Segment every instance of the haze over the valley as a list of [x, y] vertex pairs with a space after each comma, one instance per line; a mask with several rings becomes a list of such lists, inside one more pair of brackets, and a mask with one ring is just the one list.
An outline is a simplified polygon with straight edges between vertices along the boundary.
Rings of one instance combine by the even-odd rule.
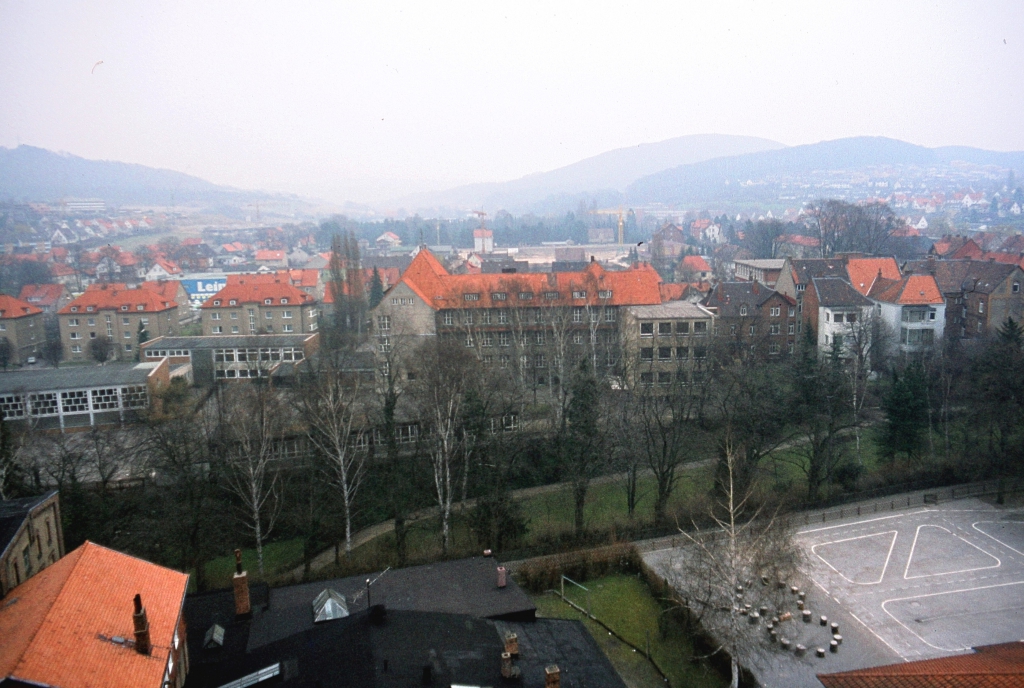
[[[1009, 1], [986, 3], [658, 3], [595, 7], [592, 3], [560, 4], [403, 3], [284, 5], [253, 3], [0, 3], [0, 147], [24, 144], [98, 160], [113, 160], [184, 172], [224, 186], [308, 195], [330, 200], [398, 204], [422, 193], [522, 178], [520, 190], [538, 181], [536, 175], [614, 150], [709, 133], [764, 139], [763, 147], [697, 154], [676, 164], [725, 155], [855, 136], [884, 136], [930, 147], [961, 145], [999, 151], [1024, 150], [1024, 91], [1019, 84], [1024, 52], [1017, 27], [1024, 25], [1024, 4]], [[602, 188], [548, 175], [549, 194]], [[606, 188], [621, 189], [654, 168]]]

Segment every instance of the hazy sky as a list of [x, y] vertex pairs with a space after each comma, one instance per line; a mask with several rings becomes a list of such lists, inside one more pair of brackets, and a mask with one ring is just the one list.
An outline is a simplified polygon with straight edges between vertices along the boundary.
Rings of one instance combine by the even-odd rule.
[[361, 200], [464, 182], [502, 180], [561, 166], [610, 149], [702, 132], [753, 135], [796, 144], [855, 135], [885, 135], [929, 146], [959, 144], [1002, 150], [1024, 150], [1024, 2], [1017, 0], [974, 2], [729, 2], [710, 0], [654, 3], [554, 2], [234, 2], [180, 0], [139, 2], [0, 0], [0, 146], [24, 143], [93, 158], [114, 159], [185, 171], [219, 183]]

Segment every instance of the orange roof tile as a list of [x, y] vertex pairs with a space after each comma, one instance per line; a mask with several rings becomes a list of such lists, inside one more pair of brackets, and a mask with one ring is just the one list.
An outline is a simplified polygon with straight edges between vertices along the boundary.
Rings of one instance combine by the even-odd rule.
[[862, 294], [867, 295], [879, 274], [885, 279], [892, 280], [900, 280], [901, 274], [898, 265], [893, 257], [884, 258], [852, 258], [847, 261], [847, 272], [852, 286]]
[[142, 283], [140, 287], [159, 295], [164, 299], [176, 301], [181, 283], [177, 280], [150, 280]]
[[22, 300], [8, 295], [0, 294], [0, 318], [5, 319], [10, 319], [23, 317], [42, 313], [41, 309]]
[[903, 305], [936, 305], [945, 303], [934, 276], [930, 275], [915, 275], [911, 274], [896, 280], [883, 279], [876, 279], [870, 292], [866, 295], [874, 300]]
[[39, 304], [43, 306], [49, 306], [55, 304], [60, 298], [66, 289], [65, 285], [57, 284], [29, 284], [23, 286], [19, 295], [21, 300], [34, 304]]
[[119, 284], [112, 284], [89, 288], [82, 294], [59, 310], [58, 314], [89, 312], [90, 306], [93, 311], [106, 310], [112, 310], [138, 312], [159, 312], [176, 308], [178, 304], [171, 298], [165, 298], [160, 294], [145, 288], [125, 289]]
[[[599, 263], [591, 262], [582, 272], [450, 275], [428, 249], [421, 249], [398, 282], [405, 284], [434, 309], [507, 307], [517, 304], [518, 293], [531, 292], [535, 296], [528, 304], [532, 306], [603, 304], [612, 305], [655, 305], [661, 303], [660, 276], [649, 264], [642, 263], [623, 271], [607, 271]], [[506, 301], [492, 300], [491, 295], [499, 292], [509, 294]], [[544, 293], [558, 293], [557, 299], [544, 299]], [[573, 298], [573, 292], [586, 292], [586, 296], [580, 299]], [[598, 292], [612, 292], [609, 298], [601, 298]], [[466, 294], [477, 295], [477, 299], [467, 300]]]
[[265, 303], [267, 299], [271, 299], [271, 305], [282, 305], [282, 300], [287, 298], [287, 303], [295, 305], [313, 303], [313, 297], [288, 283], [288, 281], [277, 278], [272, 281], [264, 281], [264, 276], [256, 275], [248, 275], [229, 283], [223, 288], [208, 299], [200, 308], [213, 308], [226, 307], [230, 301], [235, 300], [238, 304], [249, 303]]
[[[0, 607], [0, 681], [8, 677], [25, 682], [71, 688], [161, 686], [184, 599], [189, 576], [88, 542], [12, 590], [6, 603]], [[147, 613], [153, 650], [150, 655], [138, 654], [131, 645], [115, 643], [99, 637], [134, 639], [132, 600], [135, 594], [140, 594]]]
[[284, 260], [285, 256], [285, 252], [282, 250], [276, 250], [262, 249], [255, 252], [255, 260], [260, 261], [260, 260], [267, 261], [277, 261]]
[[681, 265], [685, 268], [695, 271], [711, 272], [711, 267], [704, 258], [698, 255], [693, 255], [682, 258]]
[[247, 281], [251, 283], [265, 283], [286, 282], [298, 287], [315, 287], [319, 282], [319, 270], [313, 269], [290, 269], [281, 270], [271, 273], [243, 274], [228, 274], [226, 284], [231, 285]]

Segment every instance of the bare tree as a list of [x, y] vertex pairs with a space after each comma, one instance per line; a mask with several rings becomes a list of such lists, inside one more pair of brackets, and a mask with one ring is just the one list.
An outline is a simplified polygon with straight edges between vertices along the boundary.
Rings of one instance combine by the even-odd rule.
[[351, 360], [350, 351], [342, 349], [335, 352], [325, 352], [318, 358], [319, 366], [306, 374], [304, 383], [297, 388], [296, 402], [300, 412], [308, 427], [307, 436], [324, 460], [327, 477], [341, 498], [345, 523], [345, 556], [351, 555], [353, 504], [366, 472], [368, 454], [361, 439], [365, 431], [364, 416], [359, 400], [362, 381]]
[[273, 389], [264, 384], [255, 383], [220, 387], [221, 416], [220, 429], [222, 436], [226, 487], [240, 502], [242, 523], [253, 534], [260, 575], [265, 574], [263, 552], [264, 543], [274, 527], [281, 510], [281, 478], [278, 466], [273, 465], [279, 460], [280, 444], [288, 415], [286, 406]]
[[716, 652], [725, 651], [731, 658], [731, 688], [738, 688], [741, 664], [749, 665], [758, 661], [765, 640], [764, 627], [752, 622], [747, 610], [754, 611], [766, 606], [774, 610], [780, 609], [781, 601], [776, 581], [788, 579], [797, 572], [799, 554], [788, 529], [772, 514], [764, 514], [761, 508], [751, 508], [751, 491], [741, 491], [734, 478], [740, 461], [727, 434], [725, 441], [725, 477], [716, 493], [715, 505], [708, 512], [715, 526], [707, 531], [682, 532], [687, 543], [674, 559], [669, 579], [682, 598], [682, 602], [697, 619], [718, 645]]

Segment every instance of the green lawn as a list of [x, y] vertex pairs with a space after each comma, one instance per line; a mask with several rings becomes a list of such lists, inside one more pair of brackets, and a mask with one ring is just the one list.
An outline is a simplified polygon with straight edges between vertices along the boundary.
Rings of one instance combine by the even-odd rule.
[[[695, 664], [689, 661], [693, 654], [692, 646], [681, 626], [669, 617], [662, 619], [659, 627], [659, 618], [665, 616], [665, 606], [653, 597], [647, 586], [635, 576], [614, 575], [586, 582], [585, 586], [590, 590], [591, 611], [596, 617], [637, 648], [645, 649], [649, 637], [652, 657], [668, 677], [673, 688], [716, 688], [728, 683], [723, 677], [703, 663]], [[554, 595], [547, 594], [533, 597], [540, 616], [583, 620], [630, 688], [645, 688], [664, 685], [657, 673], [640, 653], [608, 636], [608, 632]], [[566, 597], [587, 608], [587, 593], [572, 586], [566, 586]]]
[[[291, 568], [301, 564], [303, 551], [302, 539], [297, 538], [264, 544], [264, 558], [265, 578], [269, 579]], [[235, 570], [235, 561], [233, 553], [212, 560], [205, 565], [208, 584], [213, 588], [230, 587], [231, 577]], [[242, 558], [243, 568], [254, 578], [259, 579], [256, 549], [242, 549]]]

